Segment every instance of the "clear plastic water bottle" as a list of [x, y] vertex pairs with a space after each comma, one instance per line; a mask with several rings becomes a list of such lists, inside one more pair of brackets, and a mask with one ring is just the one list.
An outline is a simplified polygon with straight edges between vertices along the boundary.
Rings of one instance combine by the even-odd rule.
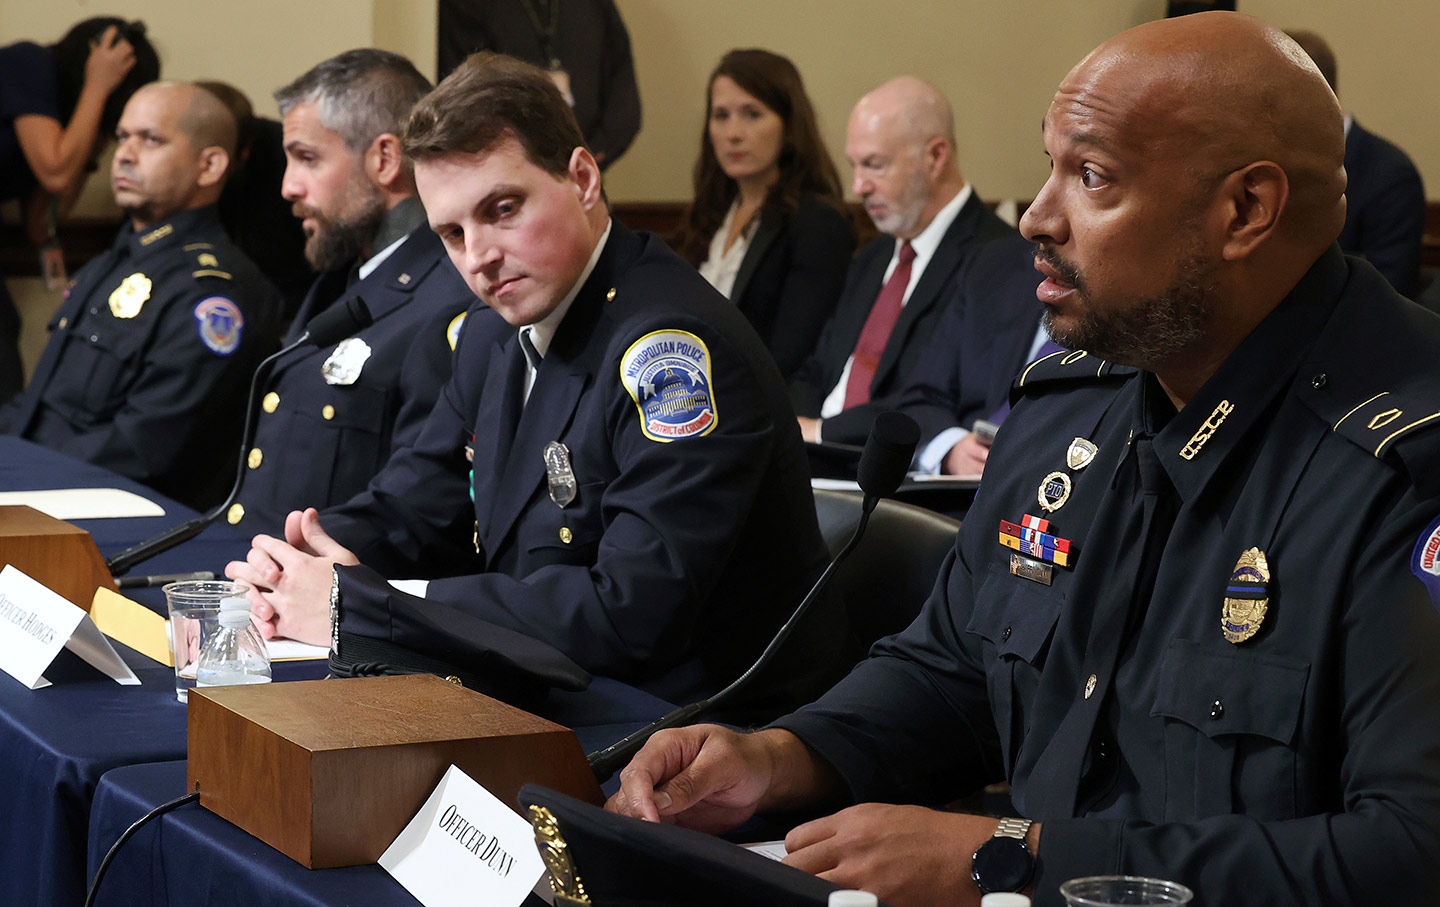
[[196, 675], [196, 687], [202, 687], [264, 683], [269, 683], [272, 678], [271, 663], [267, 648], [252, 623], [248, 603], [244, 598], [222, 599], [219, 620], [220, 628], [206, 643], [199, 657]]

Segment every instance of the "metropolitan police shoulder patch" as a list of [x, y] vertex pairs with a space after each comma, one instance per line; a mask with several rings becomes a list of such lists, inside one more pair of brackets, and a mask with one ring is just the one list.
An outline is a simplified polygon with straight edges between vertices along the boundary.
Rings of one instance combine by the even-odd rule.
[[1433, 603], [1440, 607], [1440, 518], [1436, 518], [1422, 533], [1413, 551], [1411, 565], [1413, 573], [1424, 583]]
[[461, 329], [468, 313], [469, 312], [461, 312], [452, 319], [448, 324], [446, 330], [446, 337], [450, 348], [453, 352], [457, 347], [459, 341]]
[[665, 442], [707, 434], [716, 426], [718, 417], [712, 391], [710, 355], [704, 342], [692, 333], [675, 330], [651, 332], [633, 343], [621, 358], [619, 376], [638, 408], [643, 433], [652, 440]]
[[198, 323], [199, 334], [206, 347], [220, 355], [229, 355], [238, 348], [242, 336], [244, 319], [238, 307], [231, 299], [216, 296], [205, 299], [195, 306], [193, 313]]

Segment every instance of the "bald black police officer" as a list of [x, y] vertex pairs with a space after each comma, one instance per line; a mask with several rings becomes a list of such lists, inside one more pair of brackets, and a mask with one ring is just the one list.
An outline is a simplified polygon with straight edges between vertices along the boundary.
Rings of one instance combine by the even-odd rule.
[[[1106, 42], [1069, 73], [1054, 96], [1042, 128], [1053, 171], [1020, 225], [1036, 247], [1048, 332], [1066, 348], [1023, 371], [956, 549], [921, 616], [815, 704], [752, 736], [703, 727], [658, 734], [625, 771], [614, 810], [719, 830], [759, 809], [861, 803], [791, 831], [786, 862], [901, 905], [975, 904], [982, 891], [1033, 889], [1037, 905], [1060, 905], [1059, 883], [1076, 876], [1123, 873], [1180, 880], [1207, 906], [1420, 903], [1433, 898], [1440, 833], [1440, 619], [1425, 586], [1440, 573], [1440, 420], [1435, 416], [1440, 320], [1400, 298], [1369, 264], [1344, 257], [1335, 244], [1344, 216], [1343, 126], [1338, 103], [1309, 59], [1283, 34], [1246, 15], [1215, 11], [1143, 25]], [[1010, 780], [1017, 816], [1006, 821], [893, 803], [936, 804], [1001, 777]]]
[[229, 111], [212, 95], [190, 84], [160, 83], [141, 88], [128, 102], [119, 122], [111, 181], [116, 201], [129, 217], [110, 250], [79, 271], [51, 325], [52, 336], [28, 388], [0, 413], [0, 422], [9, 432], [128, 476], [195, 507], [215, 504], [231, 481], [231, 458], [238, 442], [249, 378], [258, 361], [275, 347], [281, 303], [277, 290], [227, 238], [214, 211], [234, 146], [236, 125]]

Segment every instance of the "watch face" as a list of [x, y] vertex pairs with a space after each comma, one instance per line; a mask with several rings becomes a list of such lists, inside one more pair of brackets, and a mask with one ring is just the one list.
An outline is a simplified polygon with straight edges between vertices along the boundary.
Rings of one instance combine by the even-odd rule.
[[1034, 856], [1020, 839], [1005, 837], [994, 837], [985, 842], [975, 853], [972, 859], [972, 879], [983, 893], [1020, 891], [1030, 882], [1035, 866]]

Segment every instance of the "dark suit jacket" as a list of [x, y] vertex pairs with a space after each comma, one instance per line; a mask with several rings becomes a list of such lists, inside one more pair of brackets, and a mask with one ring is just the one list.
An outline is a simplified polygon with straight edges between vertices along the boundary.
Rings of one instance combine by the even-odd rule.
[[1426, 196], [1419, 172], [1403, 150], [1352, 121], [1346, 144], [1344, 164], [1348, 175], [1346, 220], [1338, 240], [1342, 250], [1368, 259], [1401, 294], [1413, 298], [1420, 290], [1420, 264], [1426, 220]]
[[[324, 515], [325, 526], [366, 564], [389, 576], [435, 576], [424, 600], [354, 596], [342, 575], [340, 612], [343, 631], [419, 649], [445, 647], [449, 658], [466, 664], [487, 645], [452, 629], [476, 618], [546, 641], [592, 673], [614, 676], [678, 703], [713, 693], [749, 665], [827, 560], [809, 485], [806, 458], [778, 371], [748, 323], [697, 272], [653, 236], [637, 236], [616, 222], [601, 257], [554, 335], [523, 410], [520, 401], [525, 372], [516, 334], [467, 317], [450, 380], [414, 446], [395, 455], [363, 495]], [[543, 453], [551, 441], [567, 446], [575, 494], [563, 507], [551, 498]], [[666, 430], [663, 419], [694, 415], [693, 429]], [[821, 665], [834, 654], [817, 649], [812, 658]], [[689, 374], [686, 394], [675, 381]], [[697, 382], [694, 362], [707, 374]]]
[[[894, 407], [914, 365], [935, 328], [944, 306], [954, 295], [954, 280], [961, 266], [977, 247], [1016, 232], [998, 217], [974, 193], [958, 213], [917, 282], [891, 334], [871, 384], [871, 401], [825, 420], [821, 433], [826, 442], [863, 444], [876, 414]], [[824, 400], [838, 382], [883, 283], [884, 274], [895, 247], [894, 237], [880, 236], [861, 250], [850, 270], [836, 310], [809, 358], [789, 383], [790, 399], [799, 416], [818, 417]]]
[[729, 297], [760, 335], [787, 379], [802, 365], [835, 308], [854, 252], [855, 238], [844, 216], [832, 206], [814, 199], [803, 202], [793, 214], [764, 212], [739, 269]]
[[957, 426], [970, 429], [977, 418], [985, 418], [1006, 402], [1011, 384], [1027, 358], [1044, 308], [1034, 293], [1042, 277], [1033, 268], [1033, 245], [1017, 234], [988, 244], [976, 252], [958, 274], [955, 299], [947, 306], [932, 340], [927, 344], [900, 398], [900, 410], [916, 419], [921, 429], [919, 451], [944, 430]]

